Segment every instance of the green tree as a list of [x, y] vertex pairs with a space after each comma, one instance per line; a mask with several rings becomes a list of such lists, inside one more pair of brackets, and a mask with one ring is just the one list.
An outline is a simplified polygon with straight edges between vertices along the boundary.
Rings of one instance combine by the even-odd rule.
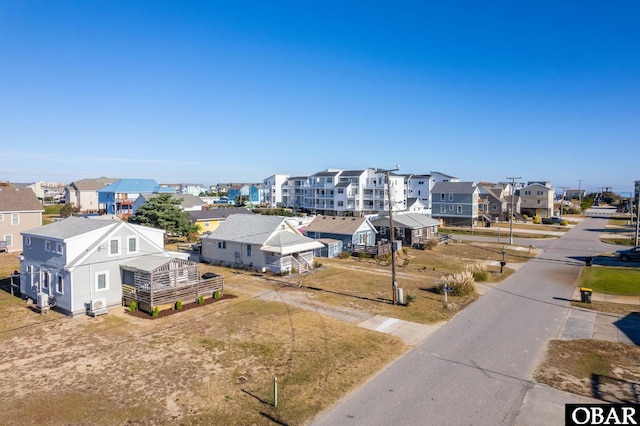
[[80, 207], [75, 207], [71, 204], [64, 204], [60, 209], [59, 213], [61, 218], [66, 218], [73, 215], [77, 215], [80, 211]]
[[183, 211], [179, 207], [181, 200], [173, 197], [172, 194], [161, 194], [151, 198], [138, 208], [135, 214], [129, 220], [130, 223], [166, 230], [167, 234], [179, 236], [188, 236], [197, 233], [198, 229], [196, 225], [191, 222], [189, 214]]

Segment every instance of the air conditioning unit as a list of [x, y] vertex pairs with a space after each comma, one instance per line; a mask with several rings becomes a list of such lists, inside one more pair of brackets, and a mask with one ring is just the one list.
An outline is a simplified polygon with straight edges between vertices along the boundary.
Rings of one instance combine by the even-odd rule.
[[89, 315], [95, 317], [95, 316], [108, 313], [108, 309], [107, 305], [106, 298], [101, 298], [97, 299], [91, 300], [88, 312]]
[[38, 308], [49, 307], [49, 297], [47, 293], [42, 293], [42, 292], [37, 294], [37, 298], [36, 305]]

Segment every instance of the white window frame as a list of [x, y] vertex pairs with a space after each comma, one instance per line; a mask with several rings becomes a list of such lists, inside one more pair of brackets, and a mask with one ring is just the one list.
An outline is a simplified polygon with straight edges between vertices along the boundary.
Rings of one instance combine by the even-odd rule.
[[[102, 271], [100, 272], [96, 272], [94, 277], [95, 281], [95, 291], [98, 292], [108, 291], [109, 289], [109, 272], [107, 271]], [[100, 287], [99, 289], [100, 281], [100, 277], [104, 275], [104, 281], [105, 287], [101, 289]]]
[[457, 214], [462, 214], [462, 207], [463, 206], [459, 205], [457, 207]]
[[454, 210], [454, 206], [453, 205], [449, 205], [449, 211], [453, 211]]
[[27, 246], [31, 246], [32, 241], [30, 236], [26, 236], [25, 239], [25, 245]]
[[249, 243], [246, 247], [246, 255], [247, 257], [251, 257], [252, 253], [252, 247]]
[[443, 193], [439, 194], [441, 195], [440, 199], [442, 200], [440, 201], [445, 201], [445, 194]]
[[64, 244], [60, 242], [56, 242], [56, 249], [55, 251], [56, 253], [61, 255], [64, 254]]
[[440, 212], [441, 213], [446, 213], [446, 207], [445, 205], [441, 205]]
[[[117, 238], [113, 238], [109, 239], [108, 244], [108, 255], [111, 256], [116, 256], [120, 254], [120, 239], [118, 236]], [[113, 243], [117, 244], [116, 245], [116, 249], [117, 249], [114, 253], [113, 248]]]
[[218, 241], [217, 244], [218, 249], [225, 250], [226, 250], [226, 241]]
[[7, 247], [9, 247], [13, 245], [13, 238], [12, 234], [5, 234], [4, 236], [4, 240], [6, 243]]
[[45, 243], [45, 251], [50, 252], [52, 251], [52, 242], [50, 240], [46, 240]]
[[453, 196], [454, 194], [453, 193], [449, 193], [448, 196], [449, 201], [453, 201], [454, 197]]
[[4, 213], [0, 213], [0, 222], [4, 221]]
[[19, 225], [20, 223], [20, 217], [19, 213], [12, 213], [11, 216], [11, 225]]
[[[139, 240], [138, 236], [128, 236], [127, 239], [127, 253], [131, 254], [135, 253], [139, 253]], [[131, 250], [131, 242], [133, 239], [135, 246], [133, 250]]]

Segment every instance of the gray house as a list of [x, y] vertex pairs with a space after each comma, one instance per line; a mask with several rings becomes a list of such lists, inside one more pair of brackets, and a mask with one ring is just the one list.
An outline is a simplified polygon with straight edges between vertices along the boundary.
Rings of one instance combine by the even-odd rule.
[[476, 226], [478, 217], [479, 205], [479, 190], [475, 183], [471, 182], [438, 182], [434, 184], [432, 191], [432, 217], [442, 220], [445, 225], [452, 226]]
[[[440, 221], [423, 214], [410, 213], [406, 214], [398, 214], [393, 216], [393, 224], [395, 236], [394, 240], [401, 240], [403, 246], [419, 246], [437, 235]], [[372, 221], [372, 223], [378, 231], [381, 238], [389, 240], [389, 228], [390, 224], [388, 215]]]
[[334, 257], [344, 250], [348, 251], [352, 251], [353, 247], [360, 246], [372, 246], [376, 244], [376, 235], [377, 231], [369, 219], [361, 217], [329, 216], [322, 215], [315, 218], [306, 228], [306, 235], [311, 238], [319, 240], [325, 244], [325, 248], [319, 252], [322, 257]]
[[55, 300], [56, 309], [68, 315], [74, 315], [87, 313], [103, 313], [110, 307], [122, 305], [122, 299], [123, 265], [131, 265], [135, 259], [153, 257], [154, 259], [165, 258], [168, 263], [176, 257], [183, 257], [175, 253], [166, 252], [163, 247], [164, 231], [110, 219], [70, 217], [61, 221], [38, 227], [22, 233], [24, 247], [20, 265], [20, 288], [23, 299], [29, 298], [45, 305]]
[[202, 235], [201, 240], [202, 244], [201, 257], [203, 261], [241, 268], [249, 268], [267, 270], [277, 273], [291, 272], [294, 268], [300, 272], [314, 268], [314, 250], [322, 247], [321, 243], [305, 236], [288, 222], [286, 217], [242, 214], [232, 214], [213, 231]]

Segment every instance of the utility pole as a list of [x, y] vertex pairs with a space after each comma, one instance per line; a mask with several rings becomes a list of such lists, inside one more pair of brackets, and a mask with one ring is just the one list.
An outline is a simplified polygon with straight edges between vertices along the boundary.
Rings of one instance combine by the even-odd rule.
[[511, 207], [510, 212], [509, 222], [510, 224], [510, 245], [513, 245], [513, 219], [514, 211], [515, 189], [515, 180], [518, 179], [522, 179], [522, 177], [507, 177], [507, 179], [511, 179], [512, 183]]
[[562, 196], [560, 210], [560, 218], [562, 221], [564, 202], [565, 204], [565, 197], [566, 189], [569, 187], [560, 187], [561, 190], [562, 188]]
[[579, 189], [578, 187], [579, 195], [579, 201], [580, 207], [582, 204], [582, 197], [581, 188], [581, 184], [583, 180], [578, 180], [579, 184]]
[[[640, 224], [640, 180], [637, 181], [635, 181], [635, 193], [636, 215], [636, 221], [635, 242], [636, 248], [639, 244]], [[633, 220], [633, 207], [632, 209], [631, 216]]]
[[396, 291], [397, 287], [395, 266], [394, 243], [395, 233], [393, 221], [392, 210], [392, 202], [390, 182], [390, 174], [391, 172], [399, 170], [399, 166], [397, 164], [395, 169], [383, 169], [375, 168], [373, 169], [375, 173], [380, 173], [385, 174], [387, 186], [387, 192], [389, 212], [389, 230], [390, 234], [389, 238], [390, 246], [391, 259], [392, 273], [392, 301], [393, 305], [396, 305], [397, 298]]

